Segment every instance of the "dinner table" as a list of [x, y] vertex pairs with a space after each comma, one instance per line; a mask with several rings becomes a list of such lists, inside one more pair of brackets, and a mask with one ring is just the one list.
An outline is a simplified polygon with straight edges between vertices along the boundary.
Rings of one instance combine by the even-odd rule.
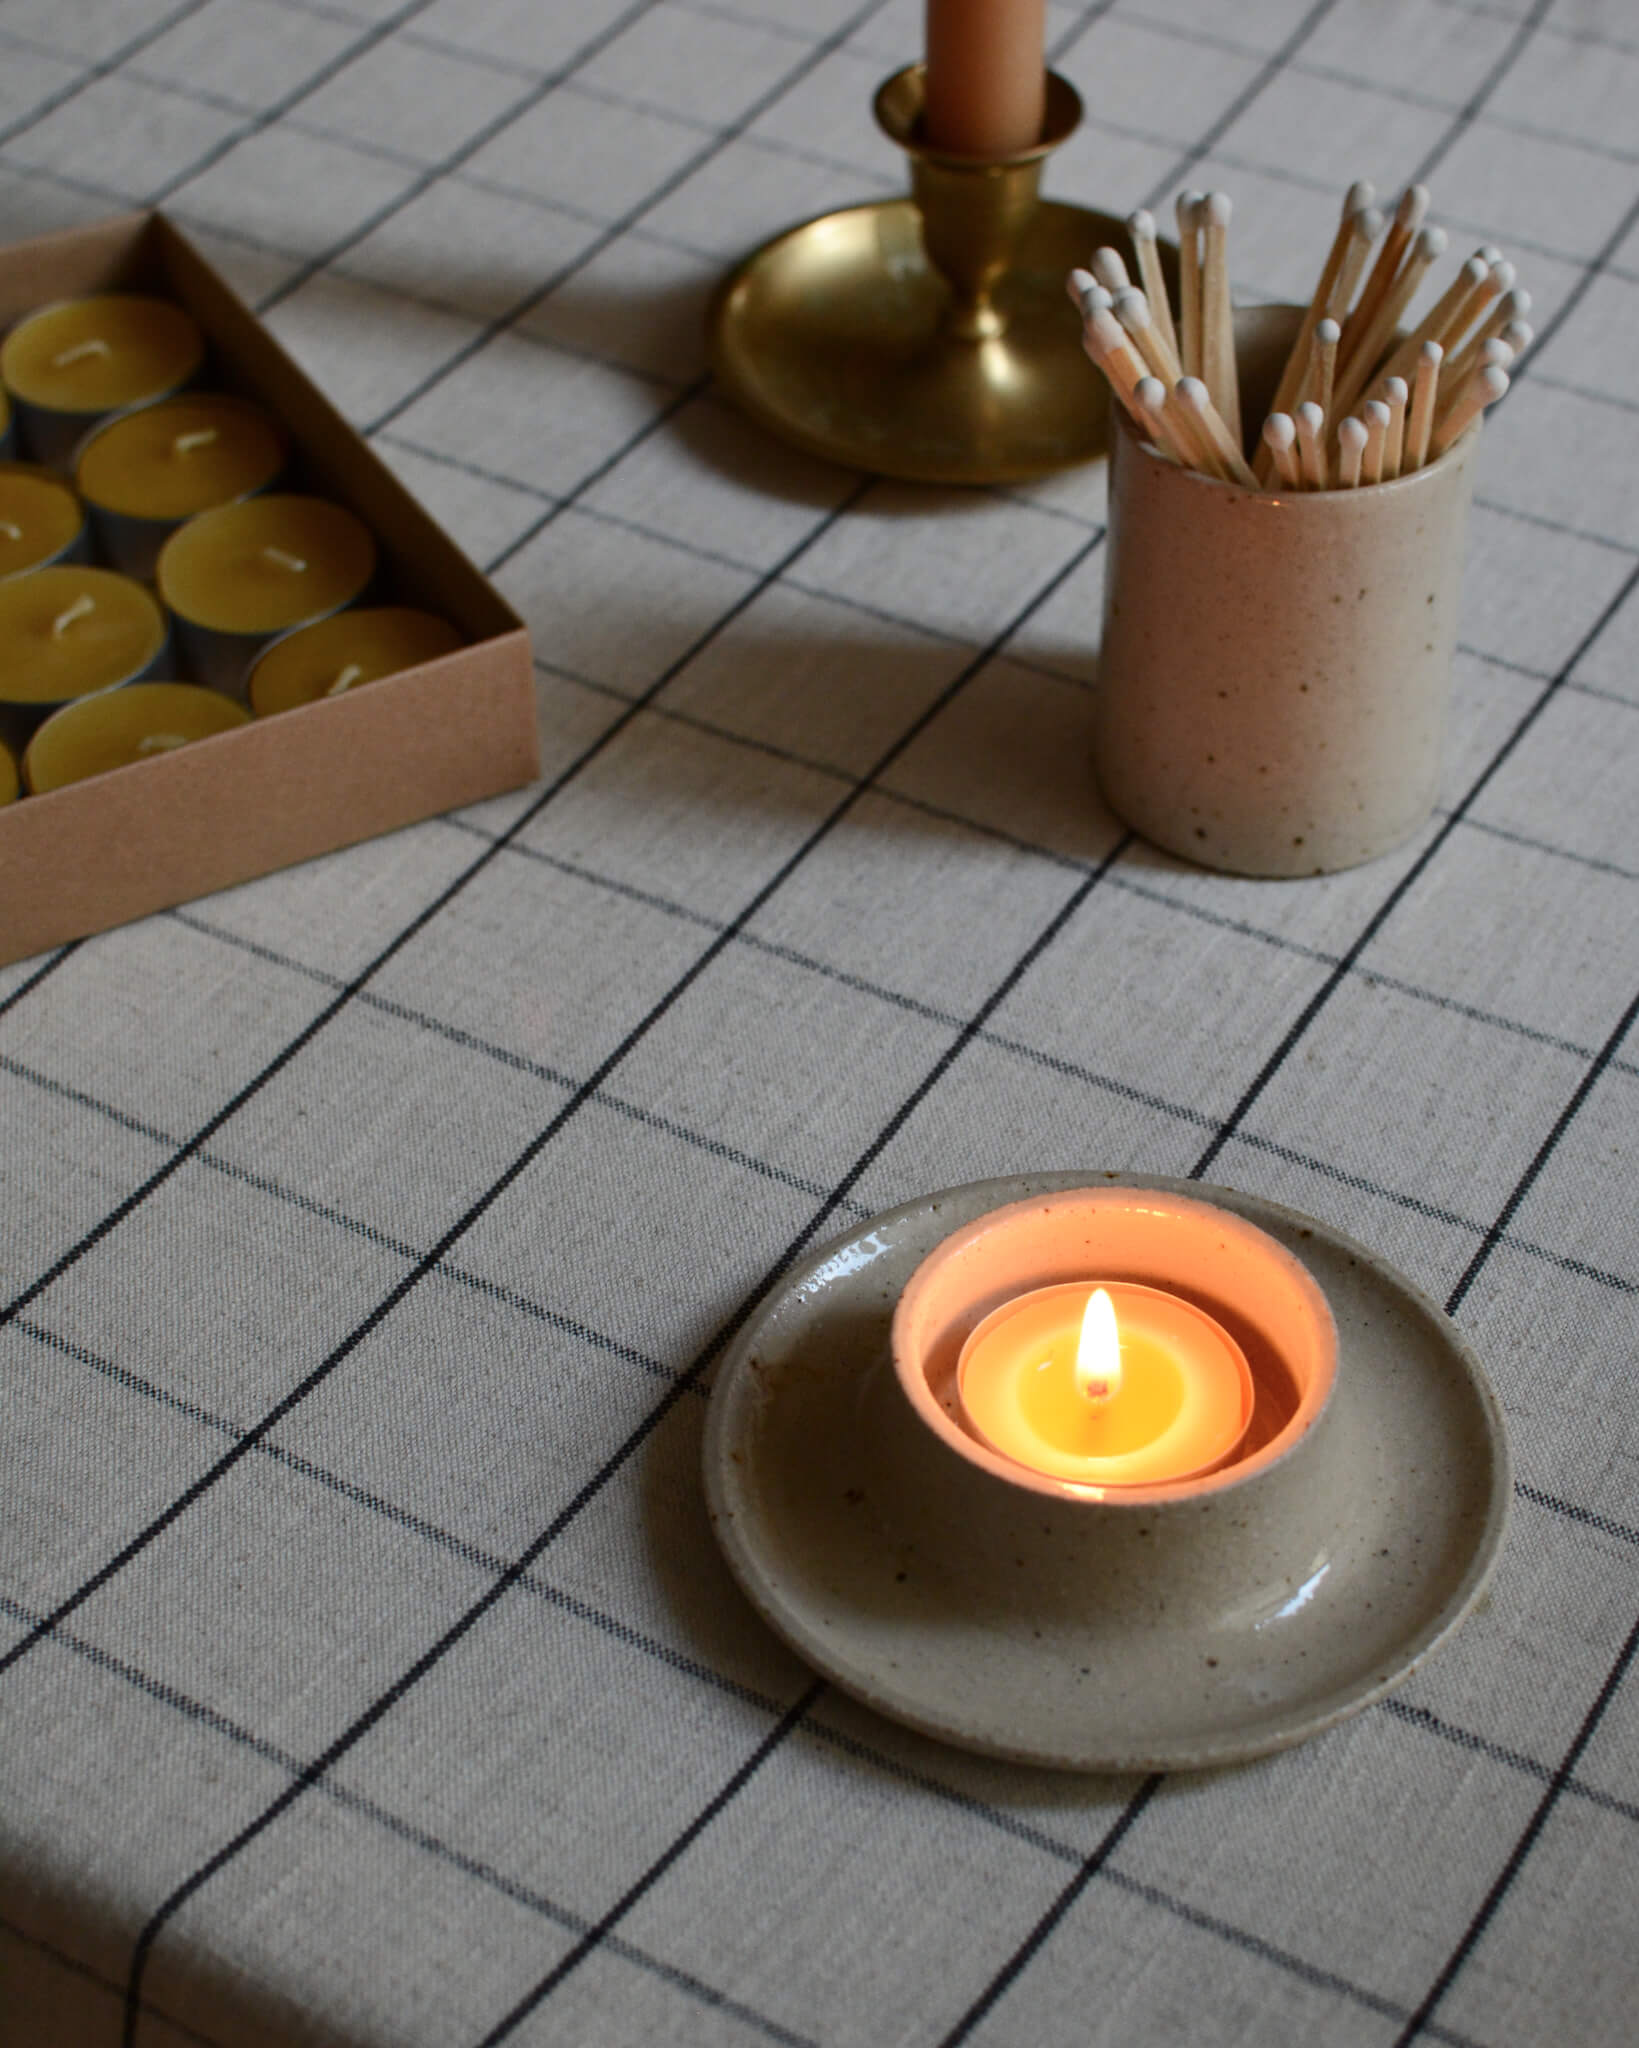
[[[543, 770], [528, 786], [0, 968], [0, 2038], [11, 2048], [683, 2048], [1049, 2048], [1623, 2047], [1639, 2010], [1639, 477], [1639, 26], [1621, 0], [1051, 0], [1047, 55], [1085, 110], [1045, 173], [1050, 197], [1171, 227], [1180, 189], [1229, 192], [1237, 296], [1306, 302], [1351, 179], [1426, 183], [1455, 255], [1495, 242], [1530, 289], [1535, 337], [1481, 435], [1439, 801], [1403, 845], [1343, 872], [1279, 881], [1209, 871], [1151, 846], [1106, 808], [1091, 761], [1106, 537], [1106, 463], [965, 489], [859, 473], [777, 439], [713, 378], [706, 313], [729, 268], [792, 223], [907, 189], [871, 96], [923, 47], [918, 0], [9, 0], [0, 14], [0, 230], [7, 242], [150, 206], [180, 227], [530, 626]], [[715, 1540], [701, 1468], [712, 1387], [741, 1334], [815, 1253], [934, 1191], [1036, 1176], [1115, 1175], [1225, 1189], [1341, 1232], [1450, 1317], [1496, 1391], [1513, 1464], [1497, 1571], [1460, 1631], [1379, 1698], [1291, 1749], [1205, 1769], [1056, 1770], [934, 1740], [803, 1660], [754, 1608]]]

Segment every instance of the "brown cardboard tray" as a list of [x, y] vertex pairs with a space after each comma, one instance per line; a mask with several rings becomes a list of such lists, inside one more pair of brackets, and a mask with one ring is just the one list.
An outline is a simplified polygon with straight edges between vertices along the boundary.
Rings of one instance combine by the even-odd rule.
[[377, 591], [443, 613], [472, 643], [447, 656], [349, 692], [0, 809], [0, 965], [523, 784], [540, 772], [529, 636], [521, 621], [373, 454], [180, 231], [161, 214], [142, 212], [0, 248], [0, 329], [49, 301], [105, 290], [140, 290], [174, 298], [197, 318], [210, 348], [202, 383], [255, 397], [283, 422], [299, 485], [351, 507], [372, 528], [380, 554]]

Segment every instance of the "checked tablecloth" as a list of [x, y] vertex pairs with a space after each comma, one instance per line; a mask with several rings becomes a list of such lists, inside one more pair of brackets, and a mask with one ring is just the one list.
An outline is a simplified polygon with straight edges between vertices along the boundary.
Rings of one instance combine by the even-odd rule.
[[[705, 2044], [1190, 2044], [1627, 2044], [1639, 2034], [1638, 976], [1639, 972], [1639, 18], [1625, 0], [1111, 0], [1049, 9], [1054, 58], [1089, 105], [1049, 187], [1120, 212], [1191, 185], [1229, 189], [1242, 294], [1305, 296], [1349, 179], [1427, 179], [1454, 245], [1496, 239], [1534, 294], [1538, 347], [1484, 437], [1443, 808], [1400, 854], [1332, 880], [1263, 885], [1194, 872], [1126, 838], [1091, 793], [1086, 744], [1102, 556], [1102, 469], [1025, 490], [943, 494], [864, 479], [786, 454], [727, 411], [704, 372], [700, 311], [725, 262], [790, 221], [903, 184], [868, 115], [871, 89], [921, 45], [914, 0], [7, 0], [0, 8], [0, 227], [10, 237], [156, 200], [172, 211], [532, 622], [548, 770], [540, 786], [0, 972], [0, 2038], [8, 2048]], [[865, 1214], [937, 1185], [1041, 1167], [1200, 1172], [1359, 1236], [1449, 1306], [1493, 1370], [1517, 1453], [1512, 1535], [1489, 1604], [1399, 1695], [1296, 1753], [1196, 1779], [1081, 1780], [987, 1765], [905, 1735], [812, 1680], [751, 1617], [711, 1546], [696, 1473], [705, 1394], [727, 1335], [790, 1259]]]

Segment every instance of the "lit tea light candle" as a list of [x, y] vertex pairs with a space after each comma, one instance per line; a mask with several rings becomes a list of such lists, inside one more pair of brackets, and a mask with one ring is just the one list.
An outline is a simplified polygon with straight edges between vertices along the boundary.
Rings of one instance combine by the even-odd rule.
[[1100, 1487], [1162, 1483], [1200, 1476], [1229, 1459], [1245, 1435], [1254, 1410], [1251, 1374], [1243, 1352], [1218, 1323], [1191, 1303], [1154, 1287], [1113, 1281], [1090, 1289], [1084, 1281], [1036, 1289], [1005, 1304], [980, 1322], [962, 1349], [957, 1371], [961, 1403], [971, 1425], [993, 1449], [1038, 1473]]
[[72, 489], [46, 471], [25, 464], [0, 464], [0, 580], [57, 561], [83, 558], [88, 545], [84, 509]]
[[126, 577], [99, 568], [51, 566], [0, 583], [0, 718], [10, 739], [20, 743], [50, 711], [72, 700], [146, 676], [164, 653], [168, 639], [164, 613], [150, 592]]
[[35, 734], [24, 757], [23, 772], [29, 791], [40, 795], [82, 779], [153, 758], [250, 722], [247, 710], [217, 692], [171, 681], [137, 684], [70, 703], [50, 717]]
[[1042, 135], [1046, 104], [1045, 0], [927, 0], [923, 127], [928, 142], [938, 149], [995, 161], [1033, 148]]
[[253, 665], [248, 682], [250, 705], [256, 717], [264, 717], [330, 697], [455, 651], [464, 644], [462, 637], [443, 617], [413, 608], [386, 607], [345, 611], [274, 641]]
[[248, 400], [225, 394], [191, 393], [122, 415], [94, 432], [79, 448], [74, 479], [92, 514], [104, 554], [125, 573], [145, 578], [152, 576], [160, 548], [182, 521], [265, 490], [278, 476], [286, 460], [283, 439], [266, 411]]
[[313, 497], [271, 493], [203, 513], [177, 530], [161, 549], [155, 573], [159, 593], [176, 616], [189, 670], [201, 681], [243, 699], [247, 669], [271, 637], [338, 611], [362, 594], [375, 570], [375, 544], [367, 527], [345, 508]]
[[101, 416], [165, 396], [183, 387], [197, 372], [205, 355], [203, 337], [189, 313], [167, 301], [135, 295], [105, 294], [48, 306], [19, 322], [0, 345], [0, 376], [16, 405], [23, 444], [40, 460], [66, 467], [75, 443]]

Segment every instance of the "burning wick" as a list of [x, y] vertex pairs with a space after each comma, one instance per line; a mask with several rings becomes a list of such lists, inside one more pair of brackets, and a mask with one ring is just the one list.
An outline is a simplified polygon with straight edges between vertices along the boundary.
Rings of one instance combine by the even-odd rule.
[[188, 744], [187, 735], [168, 733], [155, 733], [144, 736], [137, 744], [138, 755], [147, 755], [174, 750]]
[[1082, 1322], [1074, 1370], [1077, 1389], [1094, 1407], [1103, 1407], [1119, 1393], [1123, 1381], [1119, 1333], [1113, 1302], [1106, 1289], [1098, 1288], [1089, 1297]]
[[344, 693], [365, 674], [361, 665], [353, 663], [344, 667], [324, 693], [327, 697], [334, 697]]
[[304, 573], [308, 565], [305, 559], [272, 545], [265, 545], [261, 551], [266, 558], [278, 566], [294, 573]]
[[52, 358], [52, 366], [57, 368], [66, 367], [92, 356], [108, 356], [112, 351], [107, 340], [100, 338], [89, 338], [58, 353]]
[[177, 435], [173, 441], [173, 453], [179, 456], [188, 454], [199, 448], [210, 445], [220, 438], [218, 429], [206, 428]]
[[68, 627], [95, 611], [95, 601], [90, 595], [82, 593], [75, 601], [57, 616], [53, 623], [52, 630], [53, 637], [60, 637]]

